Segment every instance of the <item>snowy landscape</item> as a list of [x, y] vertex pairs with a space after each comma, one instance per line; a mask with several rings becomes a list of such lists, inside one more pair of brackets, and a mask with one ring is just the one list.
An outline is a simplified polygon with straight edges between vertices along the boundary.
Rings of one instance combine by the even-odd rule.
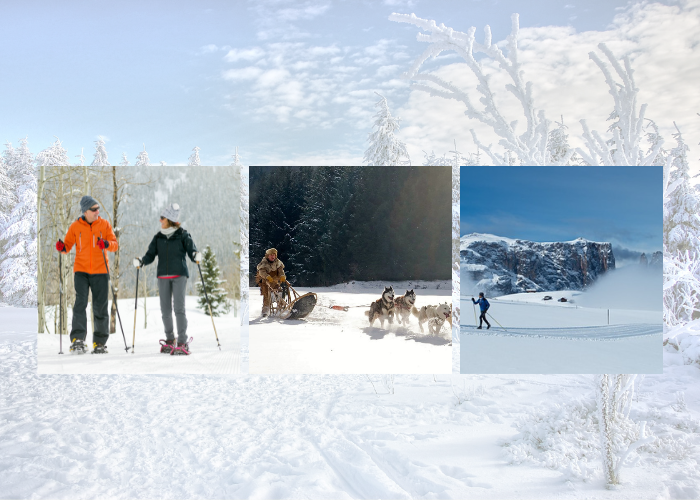
[[[184, 375], [155, 376], [103, 375], [62, 376], [37, 374], [36, 309], [1, 308], [0, 369], [4, 389], [0, 393], [1, 498], [270, 498], [302, 496], [316, 498], [569, 498], [573, 499], [696, 498], [700, 495], [700, 389], [697, 360], [700, 353], [700, 322], [670, 331], [677, 344], [664, 347], [664, 374], [641, 376], [636, 378], [629, 419], [645, 423], [651, 442], [633, 451], [621, 473], [622, 482], [616, 491], [603, 488], [600, 439], [592, 375], [444, 375], [266, 376]], [[621, 438], [621, 445], [637, 438], [636, 423]]]
[[[37, 335], [38, 374], [175, 374], [179, 373], [214, 374], [231, 374], [240, 373], [240, 319], [235, 316], [233, 311], [213, 318], [221, 347], [219, 351], [211, 318], [197, 307], [198, 296], [186, 296], [186, 312], [188, 323], [187, 335], [193, 338], [190, 356], [172, 356], [160, 353], [159, 339], [165, 339], [158, 297], [148, 298], [146, 302], [148, 313], [148, 327], [144, 329], [144, 313], [143, 298], [139, 299], [136, 322], [136, 331], [134, 344], [134, 299], [120, 299], [118, 303], [128, 351], [126, 351], [120, 329], [111, 335], [107, 345], [109, 353], [105, 355], [92, 355], [89, 350], [84, 354], [74, 354], [70, 352], [70, 342], [68, 334], [63, 336], [63, 355], [59, 355], [60, 336], [53, 334]], [[89, 322], [86, 344], [91, 347], [92, 326]], [[70, 325], [71, 318], [70, 313], [67, 320]]]
[[[163, 20], [163, 9], [101, 8], [68, 3], [6, 9], [3, 35], [9, 76], [0, 82], [7, 140], [0, 166], [0, 498], [241, 498], [700, 499], [700, 190], [697, 181], [700, 121], [698, 1], [566, 3], [539, 1], [519, 4], [520, 16], [500, 1], [451, 4], [386, 1], [358, 9], [351, 3], [182, 4]], [[188, 195], [188, 207], [219, 211], [205, 195], [220, 188], [219, 177], [196, 170], [203, 163], [242, 166], [236, 143], [245, 144], [246, 164], [397, 165], [452, 165], [452, 346], [424, 344], [452, 354], [452, 374], [246, 375], [254, 363], [248, 320], [271, 340], [288, 341], [282, 330], [312, 327], [313, 316], [305, 322], [257, 321], [259, 294], [246, 275], [265, 249], [248, 218], [247, 166], [242, 168], [240, 217], [227, 218], [241, 229], [240, 374], [58, 374], [76, 358], [57, 354], [57, 334], [38, 334], [38, 315], [52, 333], [57, 273], [56, 252], [36, 256], [56, 241], [37, 234], [38, 166], [68, 166], [77, 188], [54, 190], [74, 210], [93, 145], [91, 173], [108, 172], [134, 158], [141, 171], [157, 158], [160, 170]], [[629, 280], [616, 247], [616, 271], [595, 279], [602, 288], [542, 290], [524, 294], [512, 289], [492, 294], [495, 340], [549, 342], [545, 353], [567, 344], [587, 348], [659, 340], [663, 374], [459, 374], [463, 340], [493, 338], [459, 333], [474, 321], [471, 304], [459, 301], [479, 291], [460, 270], [460, 235], [477, 231], [460, 227], [460, 188], [479, 178], [506, 179], [495, 167], [508, 165], [526, 171], [549, 164], [567, 172], [584, 164], [597, 170], [590, 180], [617, 193], [629, 186], [610, 180], [618, 169], [658, 168], [663, 197], [646, 204], [663, 220], [663, 239], [646, 256], [662, 251], [663, 281], [653, 286], [643, 275]], [[352, 291], [323, 286], [341, 280], [309, 286], [319, 291], [318, 329], [307, 332], [315, 350], [335, 348], [335, 338], [357, 353], [362, 343], [415, 353], [419, 345], [414, 317], [404, 333], [394, 325], [382, 339], [370, 339], [355, 308], [340, 312], [322, 306], [359, 304], [377, 298], [379, 287]], [[200, 352], [236, 364], [220, 331], [222, 352], [211, 350], [210, 321], [188, 303], [188, 315], [197, 327], [192, 356], [166, 360], [198, 370]], [[120, 352], [121, 333], [111, 336], [107, 358], [162, 363], [149, 347], [161, 337], [158, 311], [153, 312], [133, 354]], [[153, 235], [162, 201], [174, 192], [165, 186], [124, 207], [147, 222], [130, 235]], [[211, 243], [221, 258], [238, 250], [215, 222], [198, 241]], [[125, 273], [119, 302], [127, 340], [133, 275]], [[612, 238], [579, 234], [528, 241], [570, 242], [581, 237], [608, 244]], [[318, 279], [320, 272], [300, 259], [299, 279]], [[190, 184], [164, 161], [191, 166]], [[44, 352], [57, 362], [55, 374], [41, 374]], [[117, 60], [124, 66], [105, 80], [104, 62]], [[295, 227], [278, 215], [280, 242]], [[627, 247], [628, 262], [640, 262], [640, 249]], [[95, 355], [75, 359], [91, 372]], [[259, 249], [248, 256], [248, 227]], [[304, 244], [321, 241], [307, 226]], [[214, 220], [190, 220], [194, 232]], [[48, 271], [48, 291], [34, 277]], [[70, 214], [52, 210], [40, 216], [62, 218]], [[605, 287], [605, 276], [628, 284]], [[80, 79], [66, 55], [81, 63]], [[589, 191], [578, 206], [595, 205]], [[146, 241], [131, 237], [140, 255]], [[472, 166], [460, 183], [459, 165]], [[594, 322], [598, 339], [586, 338]], [[547, 213], [572, 215], [558, 206]], [[624, 237], [624, 224], [609, 233]]]
[[[660, 311], [591, 308], [574, 305], [586, 292], [566, 291], [526, 293], [489, 298], [492, 328], [477, 330], [478, 321], [469, 312], [474, 306], [469, 298], [462, 300], [461, 351], [460, 366], [463, 373], [662, 373], [662, 328]], [[552, 296], [553, 300], [543, 301], [544, 296]], [[566, 303], [558, 302], [561, 297], [568, 299]]]
[[[384, 374], [388, 373], [399, 374], [446, 374], [452, 372], [452, 334], [450, 324], [445, 322], [438, 334], [429, 334], [427, 323], [423, 325], [424, 332], [420, 331], [417, 317], [411, 316], [408, 325], [399, 325], [395, 318], [393, 324], [385, 322], [383, 328], [377, 319], [371, 328], [366, 313], [371, 302], [378, 299], [386, 284], [381, 282], [354, 282], [322, 288], [305, 288], [299, 293], [312, 292], [318, 294], [318, 301], [312, 313], [304, 319], [291, 320], [273, 316], [268, 318], [261, 318], [262, 298], [257, 288], [250, 288], [251, 310], [249, 329], [250, 373], [285, 374]], [[452, 301], [451, 282], [418, 282], [392, 283], [398, 297], [410, 288], [417, 293], [416, 308]], [[333, 305], [349, 307], [347, 311], [331, 309]]]

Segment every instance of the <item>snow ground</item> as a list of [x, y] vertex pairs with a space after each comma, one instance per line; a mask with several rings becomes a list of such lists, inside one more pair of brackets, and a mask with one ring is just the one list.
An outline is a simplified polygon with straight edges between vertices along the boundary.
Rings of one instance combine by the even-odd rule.
[[[186, 311], [188, 322], [188, 337], [193, 337], [190, 356], [171, 356], [160, 353], [159, 339], [165, 339], [158, 297], [147, 298], [148, 328], [144, 329], [143, 300], [139, 299], [134, 350], [132, 355], [131, 350], [134, 327], [134, 299], [122, 299], [118, 301], [120, 314], [129, 351], [125, 352], [124, 341], [117, 322], [117, 333], [111, 335], [107, 345], [109, 353], [105, 355], [71, 354], [69, 350], [70, 342], [67, 335], [63, 338], [63, 355], [58, 355], [60, 336], [52, 334], [38, 335], [38, 374], [152, 374], [197, 373], [201, 374], [228, 373], [240, 373], [240, 324], [233, 312], [213, 318], [222, 350], [217, 347], [216, 338], [210, 317], [197, 307], [198, 296], [186, 296]], [[88, 313], [89, 332], [86, 341], [92, 346], [92, 330]], [[71, 311], [69, 307], [68, 333], [70, 329]]]
[[36, 309], [0, 308], [0, 470], [1, 498], [91, 499], [95, 498], [328, 498], [613, 499], [699, 498], [700, 494], [700, 349], [700, 321], [668, 334], [680, 347], [664, 347], [664, 375], [648, 375], [639, 382], [631, 414], [634, 421], [645, 420], [656, 441], [640, 450], [637, 466], [622, 468], [622, 486], [612, 491], [604, 489], [595, 419], [589, 414], [593, 379], [588, 375], [402, 375], [393, 380], [394, 394], [388, 393], [393, 381], [387, 376], [343, 376], [113, 375], [61, 376], [36, 374], [36, 335], [25, 327], [36, 322]]
[[[318, 294], [318, 302], [312, 313], [302, 320], [285, 320], [275, 317], [261, 319], [262, 299], [258, 288], [250, 288], [252, 314], [249, 323], [249, 373], [269, 374], [298, 373], [336, 374], [427, 373], [452, 373], [451, 330], [446, 322], [439, 336], [429, 335], [426, 323], [421, 334], [416, 317], [410, 318], [408, 326], [400, 326], [395, 322], [391, 327], [387, 321], [382, 329], [378, 320], [371, 328], [364, 313], [369, 310], [369, 304], [381, 296], [384, 284], [368, 282], [354, 282], [323, 288], [296, 289], [299, 293], [314, 292]], [[451, 303], [451, 281], [438, 282], [413, 282], [393, 283], [396, 294], [401, 295], [408, 289], [414, 289], [417, 295], [416, 307], [445, 302]], [[329, 309], [331, 305], [350, 306], [348, 312]]]
[[[575, 303], [584, 292], [564, 291], [514, 294], [490, 299], [489, 319], [492, 329], [475, 330], [477, 310], [469, 298], [463, 297], [460, 336], [460, 371], [464, 373], [662, 373], [662, 313], [658, 311], [643, 311], [581, 307]], [[557, 302], [562, 296], [573, 302]], [[545, 295], [551, 295], [553, 300], [543, 301]]]

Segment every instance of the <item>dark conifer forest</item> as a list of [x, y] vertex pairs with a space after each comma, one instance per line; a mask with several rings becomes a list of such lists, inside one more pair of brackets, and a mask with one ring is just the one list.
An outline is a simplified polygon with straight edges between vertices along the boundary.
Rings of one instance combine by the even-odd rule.
[[451, 276], [451, 168], [439, 166], [393, 167], [380, 166], [376, 167], [250, 167], [250, 278], [253, 285], [257, 267], [267, 248], [277, 248], [289, 281], [298, 286], [327, 286], [349, 281], [448, 280]]

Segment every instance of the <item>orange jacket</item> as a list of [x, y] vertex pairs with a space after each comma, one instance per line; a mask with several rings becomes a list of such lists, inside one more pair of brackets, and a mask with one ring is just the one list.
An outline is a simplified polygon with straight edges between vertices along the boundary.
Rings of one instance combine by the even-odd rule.
[[74, 265], [74, 272], [82, 272], [90, 274], [105, 274], [108, 272], [105, 266], [105, 259], [109, 262], [106, 252], [103, 259], [102, 251], [97, 244], [98, 237], [103, 239], [109, 242], [109, 247], [105, 249], [110, 252], [115, 252], [118, 247], [116, 237], [108, 221], [99, 217], [90, 225], [81, 216], [70, 226], [65, 237], [66, 253], [70, 252], [73, 246], [76, 245], [76, 253]]

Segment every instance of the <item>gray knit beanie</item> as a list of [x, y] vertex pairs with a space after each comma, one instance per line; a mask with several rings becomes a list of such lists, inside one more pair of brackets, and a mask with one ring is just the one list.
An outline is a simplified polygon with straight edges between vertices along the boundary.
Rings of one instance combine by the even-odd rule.
[[180, 222], [179, 217], [180, 219], [180, 208], [177, 203], [173, 203], [168, 206], [161, 211], [161, 216], [166, 218], [173, 222]]
[[98, 204], [97, 200], [88, 195], [86, 195], [82, 197], [80, 201], [80, 205], [81, 213], [85, 213], [88, 209], [97, 204]]

